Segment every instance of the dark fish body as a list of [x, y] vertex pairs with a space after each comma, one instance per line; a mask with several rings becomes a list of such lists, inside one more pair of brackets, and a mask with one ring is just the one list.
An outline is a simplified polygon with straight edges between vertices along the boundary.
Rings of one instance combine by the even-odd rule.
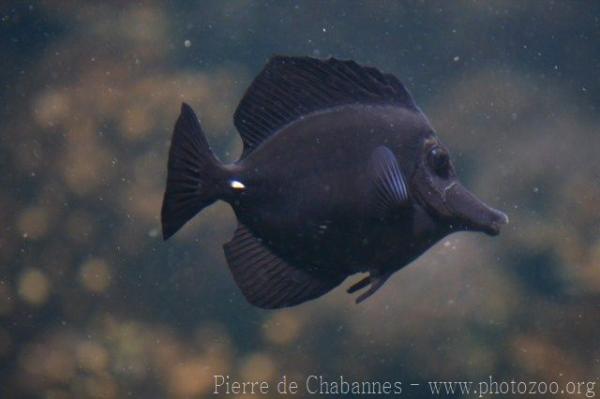
[[445, 235], [458, 230], [480, 230], [494, 235], [507, 220], [505, 215], [488, 207], [467, 191], [457, 180], [446, 149], [438, 140], [431, 126], [405, 89], [393, 76], [347, 61], [286, 57], [274, 57], [249, 88], [233, 119], [245, 143], [241, 160], [231, 165], [222, 165], [212, 153], [193, 111], [185, 103], [176, 125], [170, 150], [167, 186], [162, 212], [163, 234], [167, 239], [201, 209], [217, 200], [228, 201], [235, 211], [239, 224], [232, 240], [223, 247], [235, 281], [250, 302], [265, 309], [296, 305], [326, 293], [354, 273], [369, 271], [368, 276], [350, 288], [349, 293], [370, 286], [357, 300], [362, 300], [374, 293], [392, 273], [409, 263]]
[[[408, 221], [403, 238], [398, 235], [398, 231], [388, 235], [387, 230], [395, 230], [394, 225], [387, 228], [380, 223], [374, 223], [368, 201], [370, 189], [370, 177], [366, 166], [374, 149], [384, 142], [400, 151], [407, 136], [425, 127], [424, 121], [416, 114], [397, 107], [352, 105], [340, 107], [308, 116], [285, 127], [245, 159], [236, 165], [234, 175], [249, 187], [234, 206], [239, 220], [258, 235], [268, 240], [270, 245], [289, 259], [293, 259], [302, 264], [310, 264], [326, 271], [337, 271], [351, 273], [368, 270], [375, 262], [389, 264], [390, 260], [395, 259], [395, 267], [402, 267], [402, 261], [411, 257], [413, 250], [424, 237], [415, 237]], [[414, 162], [408, 156], [402, 157], [407, 171]], [[405, 127], [406, 136], [399, 136], [397, 126]], [[387, 241], [401, 241], [401, 245], [385, 245]], [[386, 251], [379, 246], [393, 247]]]

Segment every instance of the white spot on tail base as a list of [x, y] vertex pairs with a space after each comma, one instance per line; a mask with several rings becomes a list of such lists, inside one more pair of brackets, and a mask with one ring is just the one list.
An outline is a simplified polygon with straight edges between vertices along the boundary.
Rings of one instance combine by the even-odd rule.
[[245, 190], [246, 186], [241, 182], [237, 180], [230, 180], [229, 183], [230, 187], [234, 189], [235, 190], [241, 191]]

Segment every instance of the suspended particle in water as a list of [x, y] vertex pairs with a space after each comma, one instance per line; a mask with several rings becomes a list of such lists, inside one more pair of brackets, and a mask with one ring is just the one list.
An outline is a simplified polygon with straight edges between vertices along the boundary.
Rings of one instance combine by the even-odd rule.
[[187, 48], [189, 48], [191, 45], [191, 41], [189, 40], [185, 40], [184, 42], [184, 46]]

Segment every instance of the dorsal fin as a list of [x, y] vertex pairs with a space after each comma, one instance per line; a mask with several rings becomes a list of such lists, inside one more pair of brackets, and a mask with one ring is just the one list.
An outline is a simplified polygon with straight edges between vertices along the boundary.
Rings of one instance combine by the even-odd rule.
[[371, 67], [363, 67], [352, 61], [344, 61], [333, 58], [323, 60], [307, 57], [273, 56], [247, 90], [234, 115], [234, 122], [243, 139], [244, 147], [242, 158], [282, 127], [305, 115], [320, 110], [348, 104], [391, 104], [414, 110], [418, 110], [409, 93], [395, 77], [389, 74], [384, 74]]

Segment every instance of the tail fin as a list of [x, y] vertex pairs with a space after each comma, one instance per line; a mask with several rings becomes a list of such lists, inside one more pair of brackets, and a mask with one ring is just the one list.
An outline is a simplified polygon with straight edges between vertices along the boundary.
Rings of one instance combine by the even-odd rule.
[[182, 103], [181, 113], [175, 125], [169, 153], [166, 191], [163, 200], [161, 215], [163, 238], [167, 240], [198, 212], [215, 201], [219, 198], [219, 185], [223, 176], [224, 169], [219, 161], [212, 152], [195, 114], [189, 105]]

